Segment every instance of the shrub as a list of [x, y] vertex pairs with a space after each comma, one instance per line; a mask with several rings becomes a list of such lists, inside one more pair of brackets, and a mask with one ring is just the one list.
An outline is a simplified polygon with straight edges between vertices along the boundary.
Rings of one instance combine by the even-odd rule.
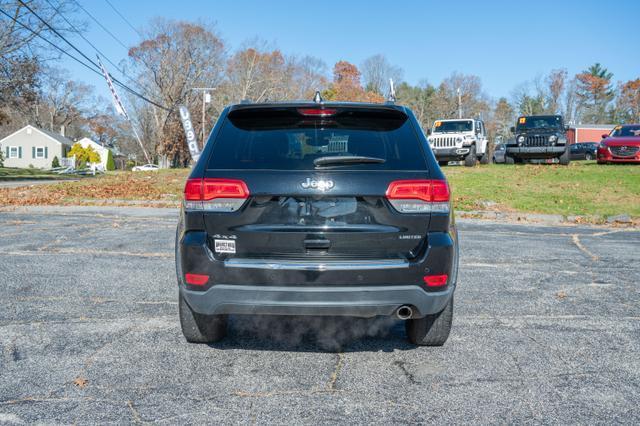
[[4, 167], [4, 155], [2, 150], [0, 148], [0, 167]]
[[107, 171], [111, 171], [115, 170], [115, 164], [111, 150], [107, 150], [107, 154], [106, 169]]
[[60, 167], [60, 163], [58, 157], [54, 155], [51, 166], [52, 168], [56, 168]]
[[126, 165], [127, 166], [125, 166], [127, 170], [131, 170], [136, 164], [133, 160], [127, 160]]
[[85, 149], [81, 144], [77, 143], [72, 146], [72, 147], [67, 156], [71, 157], [75, 156], [76, 160], [76, 168], [80, 169], [85, 167], [87, 163], [100, 163], [101, 159], [99, 153], [94, 150], [91, 146], [87, 146]]

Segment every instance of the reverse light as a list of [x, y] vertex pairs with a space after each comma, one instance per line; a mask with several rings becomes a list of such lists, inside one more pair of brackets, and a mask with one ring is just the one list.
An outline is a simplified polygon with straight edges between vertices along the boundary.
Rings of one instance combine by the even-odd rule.
[[191, 285], [202, 286], [206, 284], [209, 280], [209, 275], [185, 273], [185, 279], [186, 283]]
[[246, 184], [241, 180], [229, 179], [205, 178], [203, 179], [188, 179], [185, 186], [184, 195], [185, 208], [189, 210], [199, 210], [215, 212], [233, 212], [238, 210], [244, 203], [250, 194]]
[[400, 180], [391, 182], [386, 192], [386, 196], [389, 201], [396, 210], [401, 213], [449, 213], [449, 208], [450, 194], [449, 187], [446, 181], [442, 180]]
[[429, 287], [438, 287], [445, 286], [447, 283], [448, 279], [448, 275], [446, 274], [443, 274], [439, 275], [428, 275], [423, 277], [423, 280], [425, 284]]
[[307, 116], [311, 116], [326, 117], [334, 115], [337, 111], [336, 109], [320, 108], [299, 108], [298, 111], [301, 115]]

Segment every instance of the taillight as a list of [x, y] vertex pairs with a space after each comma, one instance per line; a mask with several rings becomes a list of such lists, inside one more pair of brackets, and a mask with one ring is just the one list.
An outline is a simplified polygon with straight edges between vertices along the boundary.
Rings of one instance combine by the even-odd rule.
[[209, 276], [208, 275], [200, 274], [196, 274], [186, 273], [185, 275], [185, 279], [186, 283], [191, 285], [202, 286], [206, 284], [209, 280]]
[[337, 110], [336, 109], [322, 108], [299, 108], [298, 111], [301, 115], [308, 116], [313, 116], [326, 117], [331, 116], [335, 114]]
[[203, 178], [205, 179], [188, 179], [186, 183], [184, 192], [185, 202], [185, 208], [191, 210], [201, 210], [219, 212], [230, 212], [237, 211], [244, 204], [250, 193], [245, 183], [241, 180], [231, 179]]
[[391, 182], [386, 192], [386, 196], [394, 208], [401, 213], [449, 213], [449, 208], [450, 192], [447, 182], [443, 180], [400, 180]]
[[423, 277], [424, 283], [429, 287], [439, 287], [444, 286], [447, 284], [448, 276], [447, 274], [443, 274], [439, 275], [428, 275]]

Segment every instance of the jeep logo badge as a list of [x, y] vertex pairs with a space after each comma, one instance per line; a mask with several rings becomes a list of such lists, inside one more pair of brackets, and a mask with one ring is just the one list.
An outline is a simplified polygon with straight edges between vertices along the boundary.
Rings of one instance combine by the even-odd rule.
[[322, 180], [324, 179], [317, 180], [308, 178], [300, 184], [303, 189], [318, 189], [321, 191], [331, 190], [334, 186], [334, 182], [331, 180]]

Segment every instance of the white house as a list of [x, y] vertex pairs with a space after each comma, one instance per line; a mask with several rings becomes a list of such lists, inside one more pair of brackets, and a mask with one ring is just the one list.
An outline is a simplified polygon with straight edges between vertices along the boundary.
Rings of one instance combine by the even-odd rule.
[[86, 137], [84, 137], [75, 143], [79, 143], [84, 148], [90, 146], [100, 155], [101, 161], [98, 166], [99, 169], [106, 170], [107, 166], [108, 155], [109, 149]]
[[57, 157], [60, 160], [65, 157], [73, 144], [73, 142], [64, 136], [28, 125], [0, 140], [0, 148], [5, 156], [4, 165], [6, 167], [26, 168], [30, 166], [38, 168], [51, 168], [53, 157]]

